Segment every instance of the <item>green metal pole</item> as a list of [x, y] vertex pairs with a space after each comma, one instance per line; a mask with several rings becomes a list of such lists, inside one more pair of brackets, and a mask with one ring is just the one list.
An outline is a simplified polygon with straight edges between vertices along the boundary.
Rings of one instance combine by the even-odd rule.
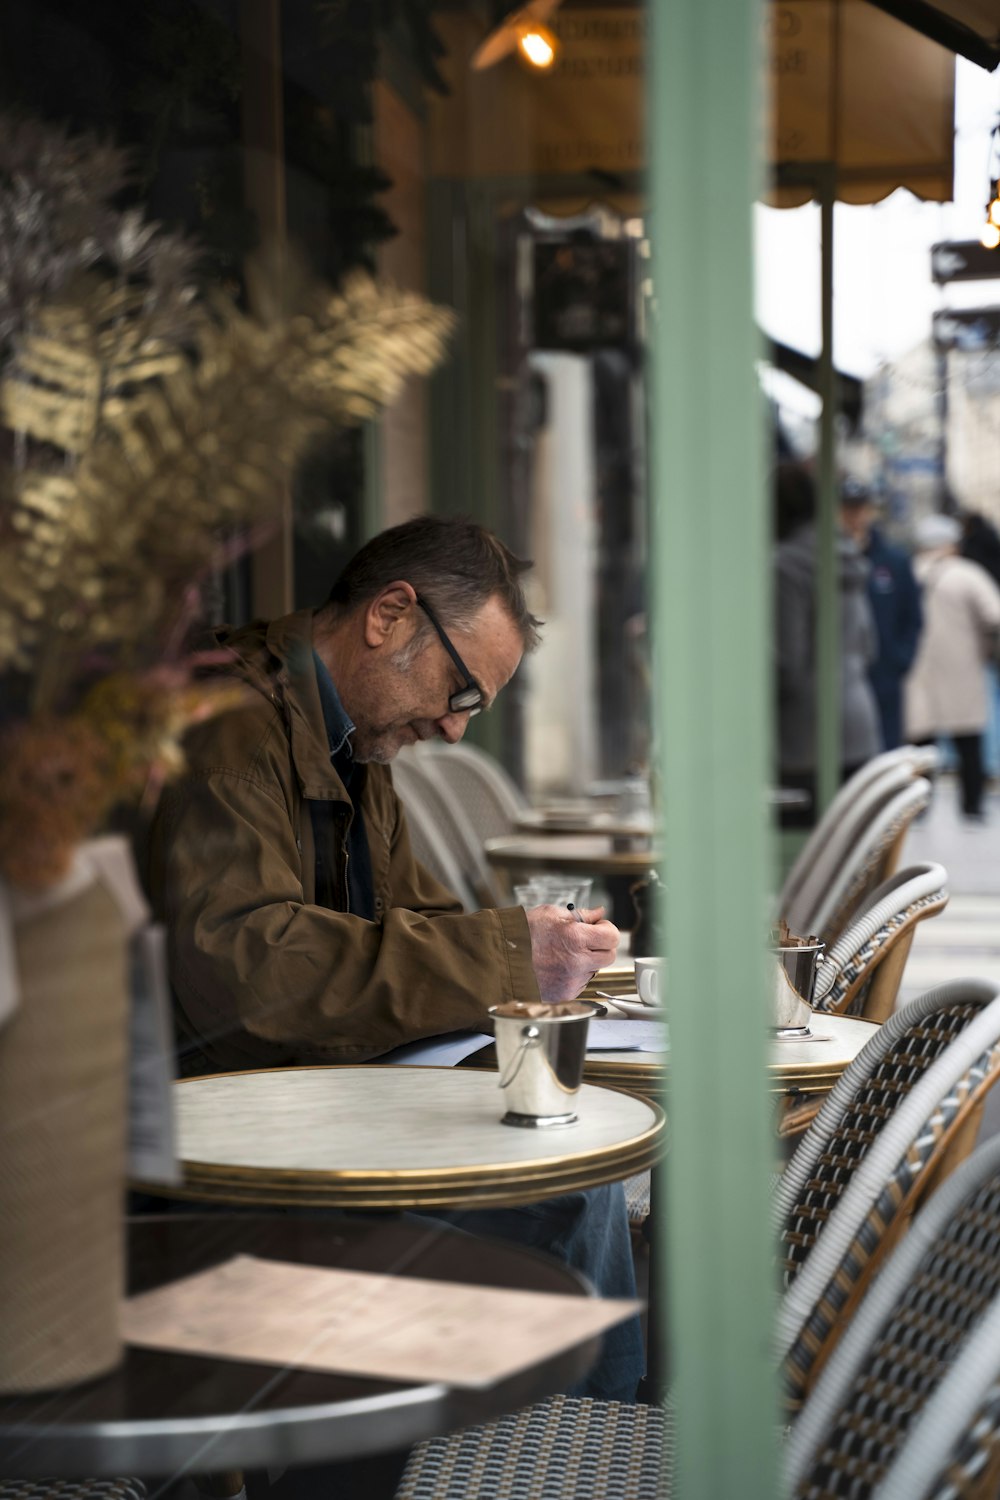
[[817, 817], [831, 802], [839, 784], [841, 772], [840, 615], [837, 580], [837, 529], [836, 436], [835, 430], [836, 388], [833, 339], [835, 174], [832, 165], [817, 172], [817, 183], [821, 215], [821, 312], [822, 344], [818, 373], [818, 387], [822, 402], [817, 483], [818, 495], [816, 670], [817, 710]]
[[765, 792], [770, 709], [768, 591], [769, 532], [763, 480], [763, 416], [754, 369], [759, 347], [753, 318], [752, 203], [758, 190], [763, 125], [757, 90], [764, 71], [760, 0], [662, 0], [651, 5], [650, 187], [656, 311], [652, 421], [653, 537], [661, 779], [668, 865], [665, 915], [669, 963], [670, 1082], [667, 1103], [671, 1126], [664, 1246], [678, 1438], [675, 1493], [687, 1500], [774, 1500], [774, 1383], [768, 1354], [774, 1287], [767, 1216], [767, 1179], [772, 1143], [766, 1082], [765, 895], [770, 869]]

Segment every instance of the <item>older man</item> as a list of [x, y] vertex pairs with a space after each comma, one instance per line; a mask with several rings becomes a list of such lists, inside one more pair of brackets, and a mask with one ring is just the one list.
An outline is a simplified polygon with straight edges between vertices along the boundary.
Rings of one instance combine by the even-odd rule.
[[[539, 637], [519, 581], [525, 565], [474, 522], [427, 517], [393, 528], [370, 541], [345, 568], [324, 606], [225, 636], [234, 672], [248, 687], [248, 702], [193, 730], [186, 745], [188, 773], [165, 794], [152, 834], [150, 880], [155, 905], [167, 927], [183, 1071], [194, 1072], [319, 1062], [362, 1062], [417, 1038], [484, 1025], [489, 1006], [514, 999], [558, 1000], [577, 994], [593, 971], [613, 961], [619, 933], [597, 910], [581, 921], [553, 906], [469, 912], [415, 860], [388, 764], [403, 746], [438, 736], [452, 743], [462, 738], [471, 715], [490, 706]], [[621, 1188], [555, 1200], [526, 1211], [465, 1215], [463, 1225], [544, 1245], [583, 1268], [608, 1295], [629, 1295], [634, 1284]], [[641, 1369], [636, 1330], [629, 1325], [611, 1334], [593, 1393], [630, 1396]]]

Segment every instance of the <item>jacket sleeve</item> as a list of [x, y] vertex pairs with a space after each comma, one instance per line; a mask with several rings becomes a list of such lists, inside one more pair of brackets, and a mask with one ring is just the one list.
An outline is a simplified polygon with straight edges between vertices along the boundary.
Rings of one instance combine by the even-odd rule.
[[265, 751], [240, 768], [203, 764], [166, 793], [154, 827], [150, 881], [157, 910], [167, 925], [173, 986], [185, 1029], [195, 1035], [208, 1055], [223, 1066], [251, 1066], [255, 1056], [270, 1061], [361, 1061], [417, 1038], [485, 1025], [488, 1006], [515, 998], [537, 998], [527, 921], [521, 909], [463, 914], [446, 909], [454, 900], [413, 861], [403, 821], [396, 830], [393, 857], [405, 896], [417, 909], [392, 908], [379, 923], [312, 905], [304, 901], [301, 861], [278, 749], [271, 758]]
[[812, 638], [814, 634], [813, 601], [808, 590], [778, 567], [775, 571], [774, 629], [775, 633], [775, 670], [779, 697], [785, 699], [795, 698], [814, 677]]
[[901, 553], [895, 567], [898, 602], [897, 627], [895, 634], [893, 665], [902, 676], [910, 670], [915, 658], [923, 623], [923, 613], [920, 590], [908, 557]]
[[990, 660], [994, 658], [1000, 633], [1000, 589], [986, 570], [975, 564], [975, 572], [971, 574], [970, 594], [980, 638], [980, 648], [984, 660]]

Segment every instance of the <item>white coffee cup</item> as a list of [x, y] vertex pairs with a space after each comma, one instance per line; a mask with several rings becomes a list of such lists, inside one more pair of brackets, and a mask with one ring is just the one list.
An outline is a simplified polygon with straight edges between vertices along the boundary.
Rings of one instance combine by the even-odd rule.
[[637, 957], [634, 961], [635, 978], [637, 991], [643, 1004], [655, 1007], [662, 1003], [665, 986], [666, 960], [658, 957]]

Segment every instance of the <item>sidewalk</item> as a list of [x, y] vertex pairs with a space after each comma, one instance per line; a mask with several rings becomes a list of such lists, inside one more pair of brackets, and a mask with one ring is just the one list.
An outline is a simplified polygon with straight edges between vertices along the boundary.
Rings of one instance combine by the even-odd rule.
[[938, 984], [959, 978], [981, 978], [996, 983], [1000, 992], [1000, 793], [990, 793], [985, 800], [987, 822], [982, 825], [966, 823], [959, 814], [957, 785], [952, 777], [942, 777], [936, 785], [934, 800], [925, 818], [912, 827], [903, 849], [901, 867], [923, 860], [939, 861], [948, 870], [951, 899], [942, 914], [918, 925], [900, 989], [900, 1004]]

